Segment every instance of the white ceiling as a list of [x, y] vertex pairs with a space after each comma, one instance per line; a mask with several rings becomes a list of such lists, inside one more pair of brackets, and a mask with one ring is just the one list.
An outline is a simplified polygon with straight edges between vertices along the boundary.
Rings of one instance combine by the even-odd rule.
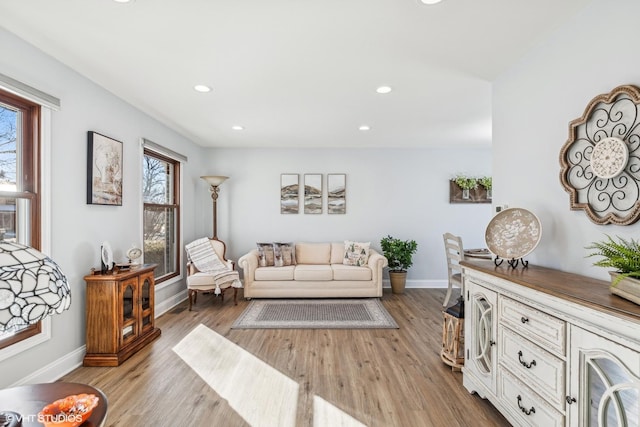
[[[382, 147], [489, 146], [491, 142], [491, 81], [591, 0], [446, 0], [432, 7], [415, 0], [136, 0], [125, 5], [109, 0], [4, 0], [0, 2], [0, 25], [36, 46], [123, 99], [201, 145], [216, 147]], [[208, 84], [213, 90], [205, 95], [192, 90], [195, 84]], [[374, 92], [379, 85], [390, 85], [394, 91], [383, 96]], [[244, 131], [232, 131], [233, 124], [244, 126]], [[372, 129], [364, 132], [357, 129], [365, 123]]]

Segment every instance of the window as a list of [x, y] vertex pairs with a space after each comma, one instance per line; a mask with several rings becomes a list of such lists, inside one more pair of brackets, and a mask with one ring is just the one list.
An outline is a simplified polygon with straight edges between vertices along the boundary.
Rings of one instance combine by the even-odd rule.
[[156, 282], [160, 282], [179, 275], [180, 257], [179, 245], [180, 239], [179, 227], [180, 221], [180, 199], [179, 192], [180, 162], [151, 150], [145, 147], [143, 165], [143, 220], [144, 262], [159, 264], [155, 271]]
[[[40, 105], [4, 91], [0, 90], [0, 239], [21, 243], [40, 249], [40, 200], [38, 176], [39, 152]], [[0, 332], [0, 350], [41, 332], [41, 323], [10, 331]]]

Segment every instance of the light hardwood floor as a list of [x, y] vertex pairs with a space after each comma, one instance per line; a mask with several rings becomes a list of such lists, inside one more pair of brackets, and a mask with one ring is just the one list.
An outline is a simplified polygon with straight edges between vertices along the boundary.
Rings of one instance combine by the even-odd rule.
[[172, 351], [173, 347], [195, 327], [201, 323], [227, 338], [300, 384], [296, 426], [312, 427], [313, 423], [312, 405], [313, 396], [317, 395], [368, 426], [470, 426], [477, 427], [510, 425], [491, 404], [477, 396], [469, 394], [462, 385], [462, 373], [454, 372], [440, 361], [442, 317], [440, 305], [446, 291], [438, 289], [409, 289], [402, 295], [395, 295], [386, 289], [382, 301], [401, 329], [353, 330], [245, 330], [231, 329], [231, 325], [249, 303], [240, 297], [237, 307], [228, 299], [223, 306], [210, 295], [201, 295], [190, 313], [185, 302], [157, 319], [157, 325], [162, 331], [162, 336], [116, 368], [78, 368], [61, 379], [65, 381], [88, 383], [103, 390], [109, 399], [108, 426], [247, 426], [246, 422]]

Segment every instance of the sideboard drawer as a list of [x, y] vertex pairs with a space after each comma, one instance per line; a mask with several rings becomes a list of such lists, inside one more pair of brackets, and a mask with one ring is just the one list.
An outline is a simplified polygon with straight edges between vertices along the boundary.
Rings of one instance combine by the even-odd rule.
[[566, 325], [564, 321], [539, 311], [531, 307], [514, 300], [507, 297], [501, 296], [499, 303], [500, 321], [526, 338], [537, 343], [541, 346], [560, 355], [565, 355], [565, 343]]
[[498, 370], [498, 382], [499, 398], [503, 403], [509, 407], [511, 413], [517, 414], [521, 421], [517, 423], [535, 426], [554, 427], [564, 426], [565, 422], [565, 416], [556, 410], [547, 403], [533, 391], [504, 368], [500, 367]]
[[500, 326], [498, 330], [498, 346], [499, 356], [498, 360], [516, 376], [524, 381], [535, 390], [558, 410], [564, 410], [565, 380], [565, 364], [563, 360], [546, 351], [512, 331], [508, 327]]

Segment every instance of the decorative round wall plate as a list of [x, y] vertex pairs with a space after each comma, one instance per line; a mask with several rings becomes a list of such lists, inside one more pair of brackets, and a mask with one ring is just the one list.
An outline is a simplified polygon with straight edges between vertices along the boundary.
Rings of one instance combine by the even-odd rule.
[[632, 85], [618, 86], [609, 93], [597, 96], [589, 103], [581, 117], [572, 121], [569, 125], [569, 136], [560, 153], [561, 172], [560, 177], [563, 186], [570, 195], [570, 209], [575, 210], [584, 210], [590, 219], [596, 224], [607, 224], [630, 225], [640, 218], [640, 89]]
[[108, 241], [104, 241], [102, 244], [101, 249], [101, 255], [102, 261], [109, 270], [112, 268], [113, 262], [113, 253], [110, 245]]
[[541, 239], [542, 231], [541, 225], [539, 219], [531, 212], [525, 209], [519, 208], [510, 208], [502, 211], [495, 215], [489, 223], [485, 232], [485, 239], [488, 249], [495, 255], [504, 259], [520, 259], [532, 252], [536, 247]]

